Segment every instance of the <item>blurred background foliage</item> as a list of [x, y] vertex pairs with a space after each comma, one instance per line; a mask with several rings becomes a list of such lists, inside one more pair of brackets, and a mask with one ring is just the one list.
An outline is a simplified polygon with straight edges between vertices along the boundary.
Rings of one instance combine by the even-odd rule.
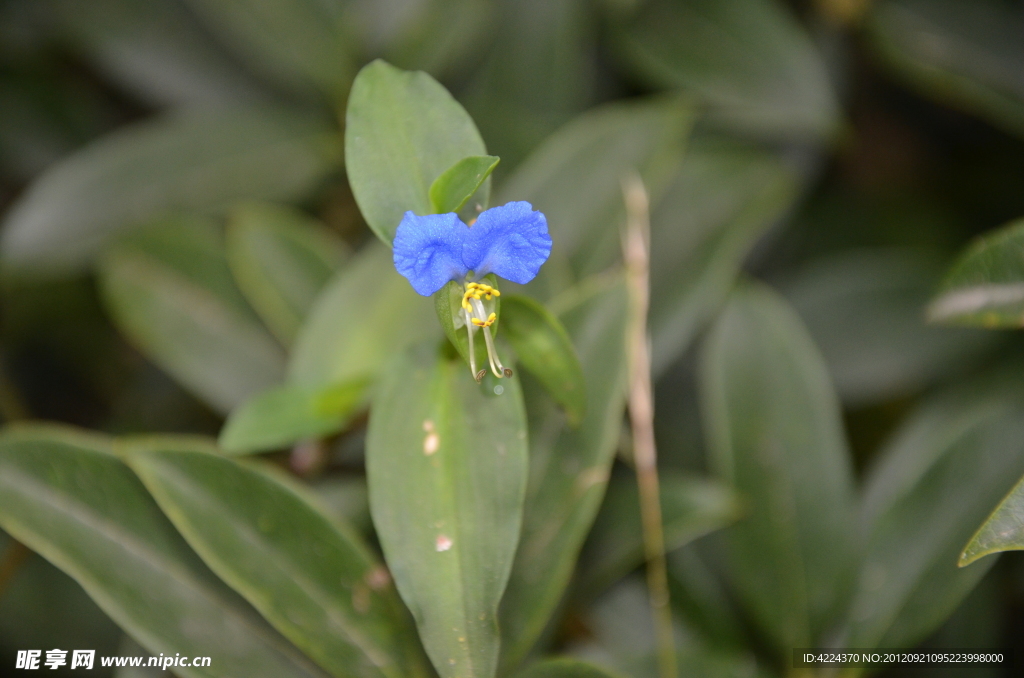
[[[793, 645], [836, 642], [846, 646], [1018, 647], [1024, 634], [1024, 561], [1013, 553], [955, 570], [959, 550], [1024, 469], [1019, 335], [928, 325], [924, 310], [958, 252], [978, 235], [1024, 216], [1024, 4], [1016, 0], [154, 0], [0, 0], [0, 261], [0, 413], [6, 422], [44, 418], [110, 433], [176, 432], [220, 436], [225, 449], [259, 451], [309, 484], [333, 511], [372, 539], [362, 464], [366, 401], [358, 385], [302, 403], [291, 389], [357, 377], [433, 322], [433, 309], [412, 309], [398, 287], [363, 304], [388, 258], [362, 220], [346, 181], [342, 146], [345, 103], [357, 69], [376, 56], [438, 78], [473, 115], [490, 154], [500, 156], [492, 203], [527, 199], [548, 215], [556, 250], [528, 294], [571, 308], [556, 292], [618, 265], [622, 173], [639, 170], [652, 195], [652, 342], [671, 585], [685, 676], [783, 675]], [[643, 586], [635, 575], [640, 551], [628, 436], [622, 435], [611, 483], [567, 595], [538, 592], [514, 574], [509, 593], [551, 610], [540, 648], [570, 652], [630, 675], [650, 674], [653, 644]], [[109, 655], [130, 643], [68, 576], [0, 533], [0, 675], [11, 675], [15, 649], [88, 646]], [[261, 422], [283, 410], [294, 405], [293, 431], [221, 428], [227, 415]], [[1016, 666], [921, 670], [920, 675], [1020, 675]], [[617, 370], [613, 358], [577, 343], [585, 367], [597, 373]], [[572, 561], [535, 564], [537, 577], [569, 566]], [[507, 644], [509, 667], [531, 649]], [[782, 442], [784, 454], [758, 447], [764, 436]], [[524, 544], [545, 528], [525, 518]], [[545, 412], [531, 407], [531, 434]]]

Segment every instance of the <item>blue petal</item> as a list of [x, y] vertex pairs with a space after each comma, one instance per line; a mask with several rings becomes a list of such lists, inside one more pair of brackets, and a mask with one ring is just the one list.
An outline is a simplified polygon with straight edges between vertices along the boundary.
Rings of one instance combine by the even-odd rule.
[[454, 213], [418, 216], [409, 211], [404, 216], [397, 230], [393, 243], [393, 261], [398, 272], [408, 279], [415, 291], [424, 296], [430, 296], [450, 281], [464, 277], [468, 271], [462, 260], [463, 245], [470, 230]]
[[484, 211], [470, 229], [462, 253], [463, 264], [478, 277], [491, 273], [515, 283], [524, 284], [533, 279], [549, 256], [552, 242], [547, 230], [546, 218], [543, 213], [533, 210], [529, 202], [518, 201]]

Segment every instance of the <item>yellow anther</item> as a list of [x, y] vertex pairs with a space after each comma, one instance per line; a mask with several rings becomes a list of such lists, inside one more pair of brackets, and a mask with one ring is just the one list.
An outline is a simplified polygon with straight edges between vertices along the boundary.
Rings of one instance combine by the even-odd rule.
[[496, 313], [491, 312], [486, 320], [481, 320], [475, 317], [471, 318], [473, 324], [479, 327], [489, 327], [495, 322], [496, 318]]

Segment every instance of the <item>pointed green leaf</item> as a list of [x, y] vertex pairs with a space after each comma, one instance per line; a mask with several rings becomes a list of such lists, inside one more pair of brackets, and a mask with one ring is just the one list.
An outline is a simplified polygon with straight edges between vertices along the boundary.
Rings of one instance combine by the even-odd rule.
[[1018, 75], [1024, 67], [1024, 46], [1020, 39], [1024, 18], [1016, 6], [995, 0], [974, 0], [967, 2], [952, 0], [887, 0], [875, 4], [867, 22], [868, 34], [883, 61], [915, 87], [938, 100], [971, 112], [1018, 136], [1024, 135], [1024, 83]]
[[487, 179], [501, 160], [496, 156], [474, 156], [464, 158], [453, 165], [434, 180], [429, 189], [430, 203], [435, 213], [444, 213], [459, 212]]
[[344, 3], [320, 2], [316, 0], [291, 0], [287, 2], [253, 2], [245, 0], [186, 0], [186, 4], [227, 44], [256, 68], [271, 77], [282, 86], [301, 91], [304, 85], [317, 86], [326, 94], [339, 99], [343, 96], [354, 71], [354, 41], [348, 34], [348, 22], [343, 10]]
[[220, 105], [255, 100], [264, 96], [250, 77], [224, 53], [194, 16], [176, 0], [94, 0], [84, 4], [75, 0], [61, 0], [50, 4], [61, 29], [103, 74], [154, 106]]
[[580, 276], [599, 272], [618, 259], [621, 247], [620, 232], [624, 217], [621, 179], [633, 172], [639, 172], [655, 200], [677, 167], [694, 115], [689, 107], [674, 99], [655, 99], [636, 103], [615, 103], [585, 113], [558, 130], [530, 155], [503, 186], [498, 203], [524, 199], [546, 215], [554, 247], [551, 258], [533, 284], [534, 289], [547, 287], [547, 297], [560, 292], [556, 273], [569, 265]]
[[[466, 326], [465, 314], [462, 305], [464, 290], [462, 283], [451, 281], [433, 295], [436, 315], [446, 336], [458, 352], [468, 367], [472, 365], [469, 352], [469, 336]], [[483, 331], [476, 330], [474, 334], [474, 356], [477, 371], [488, 368], [487, 350]], [[491, 327], [492, 336], [496, 336], [500, 324], [502, 298], [498, 296], [487, 302], [489, 306], [493, 301], [493, 312], [497, 315]], [[480, 281], [497, 288], [498, 284], [497, 277], [493, 274], [489, 274]]]
[[288, 367], [288, 380], [292, 383], [311, 386], [326, 385], [374, 376], [390, 357], [415, 341], [438, 332], [433, 307], [428, 299], [419, 296], [394, 268], [391, 251], [378, 243], [371, 242], [356, 254], [347, 265], [332, 278], [315, 302], [296, 340]]
[[248, 203], [236, 207], [230, 214], [226, 236], [227, 258], [238, 285], [248, 301], [279, 339], [286, 344], [293, 342], [306, 315], [320, 291], [350, 253], [344, 242], [320, 222], [293, 208], [269, 203]]
[[582, 421], [586, 411], [586, 385], [581, 365], [568, 335], [558, 318], [539, 303], [528, 297], [515, 295], [505, 295], [502, 299], [505, 310], [505, 321], [503, 325], [503, 336], [513, 347], [520, 366], [530, 372], [565, 411], [571, 426], [578, 426]]
[[621, 430], [624, 403], [626, 364], [625, 349], [626, 293], [620, 278], [609, 285], [590, 284], [578, 290], [574, 304], [558, 315], [568, 331], [584, 369], [588, 408], [582, 424], [574, 430], [565, 425], [565, 417], [537, 382], [523, 379], [531, 431], [530, 474], [520, 547], [501, 609], [502, 665], [507, 671], [515, 668], [537, 642], [564, 595], [580, 551], [599, 508]]
[[682, 2], [659, 0], [645, 4], [635, 17], [617, 24], [627, 27], [621, 40], [624, 54], [650, 82], [691, 92], [711, 106], [711, 114], [742, 130], [786, 137], [825, 137], [836, 131], [838, 106], [825, 65], [812, 40], [785, 7], [776, 0], [689, 0]]
[[403, 68], [422, 70], [440, 77], [451, 74], [458, 75], [478, 58], [476, 52], [489, 38], [494, 4], [491, 0], [419, 0], [414, 4], [404, 5], [412, 11], [403, 12], [404, 16], [396, 20], [396, 7], [374, 2], [350, 4], [363, 6], [363, 12], [377, 14], [370, 32], [379, 39], [384, 38], [380, 51], [391, 62]]
[[443, 359], [435, 342], [424, 343], [396, 358], [381, 380], [372, 404], [366, 450], [372, 517], [388, 564], [400, 592], [415, 617], [425, 647], [439, 673], [446, 678], [492, 678], [497, 668], [499, 641], [497, 613], [519, 539], [528, 461], [526, 416], [519, 384], [515, 377], [477, 384], [461, 361]]
[[596, 54], [600, 20], [589, 0], [518, 0], [492, 3], [496, 11], [493, 27], [488, 36], [488, 53], [461, 98], [476, 121], [491, 151], [502, 157], [502, 169], [506, 171], [517, 166], [525, 156], [558, 127], [596, 103], [599, 88], [598, 65], [591, 55]]
[[86, 265], [112, 234], [170, 211], [222, 211], [241, 199], [288, 200], [304, 196], [340, 163], [337, 134], [321, 123], [291, 111], [258, 108], [227, 108], [173, 113], [117, 130], [70, 155], [43, 173], [7, 212], [0, 247], [5, 264], [62, 272]]
[[745, 258], [758, 239], [791, 208], [799, 193], [798, 178], [781, 157], [756, 146], [705, 132], [694, 135], [662, 199], [654, 202], [651, 211], [651, 304], [649, 321], [652, 347], [652, 368], [656, 374], [663, 373], [688, 347], [695, 336], [724, 304], [739, 274]]
[[723, 534], [728, 544], [728, 562], [734, 586], [747, 609], [783, 655], [795, 647], [810, 647], [832, 623], [847, 601], [852, 585], [858, 546], [852, 526], [855, 520], [852, 470], [841, 419], [841, 409], [822, 360], [795, 313], [778, 294], [763, 286], [748, 285], [736, 291], [708, 338], [702, 363], [701, 395], [712, 462], [719, 477], [733, 485], [747, 504], [746, 516]]
[[612, 673], [604, 669], [574, 658], [562, 657], [538, 662], [530, 666], [525, 670], [515, 674], [515, 678], [616, 678], [617, 674]]
[[[622, 474], [612, 478], [600, 510], [580, 557], [580, 564], [575, 587], [578, 598], [590, 599], [642, 564], [644, 560], [639, 494], [635, 474]], [[739, 500], [730, 489], [717, 482], [662, 471], [659, 476], [665, 550], [670, 552], [707, 533], [724, 527], [739, 517]]]
[[991, 557], [964, 569], [955, 567], [966, 543], [991, 511], [994, 497], [1004, 496], [1024, 471], [1024, 403], [1019, 384], [1019, 364], [992, 377], [958, 385], [930, 399], [916, 410], [879, 454], [877, 462], [869, 471], [864, 492], [863, 529], [870, 535], [866, 558], [861, 569], [858, 589], [851, 608], [847, 639], [852, 647], [912, 647], [939, 627], [997, 560]]
[[175, 668], [175, 672], [186, 678], [227, 678], [242, 675], [258, 678], [318, 678], [325, 675], [208, 570], [177, 533], [134, 474], [111, 452], [111, 440], [56, 426], [37, 426], [9, 429], [0, 436], [0, 526], [74, 578], [109, 616], [153, 654], [214, 657], [209, 668]]
[[231, 413], [221, 431], [218, 443], [225, 452], [243, 454], [279, 449], [307, 439], [324, 437], [342, 430], [365, 402], [369, 379], [359, 378], [351, 381], [316, 387], [288, 384], [272, 388], [252, 397]]
[[[434, 181], [454, 164], [468, 156], [485, 156], [486, 148], [471, 118], [443, 87], [426, 73], [402, 71], [379, 59], [362, 68], [356, 78], [349, 96], [346, 118], [345, 151], [347, 172], [354, 196], [366, 221], [377, 236], [390, 247], [397, 228], [406, 210], [421, 215], [433, 213], [429, 192]], [[465, 205], [464, 212], [474, 215], [487, 206], [491, 182], [485, 180], [473, 200]]]
[[1010, 550], [1024, 550], [1024, 479], [1022, 479], [1000, 503], [972, 537], [960, 555], [959, 566], [963, 567], [987, 555]]
[[185, 387], [219, 411], [228, 412], [250, 396], [281, 381], [284, 371], [284, 353], [251, 311], [235, 285], [215, 226], [203, 220], [179, 218], [147, 228], [116, 243], [103, 257], [98, 272], [104, 300], [115, 323], [138, 348]]
[[386, 572], [352, 530], [318, 512], [303, 496], [271, 475], [217, 454], [213, 446], [193, 438], [164, 436], [134, 438], [123, 441], [118, 448], [175, 526], [211, 569], [255, 606], [271, 624], [326, 669], [339, 678], [355, 677], [398, 678], [423, 672], [421, 667], [409, 663], [413, 637]]
[[1024, 248], [1024, 220], [1020, 220], [976, 240], [962, 255], [945, 276], [938, 293], [928, 307], [928, 318], [933, 321], [993, 328], [1008, 327], [1018, 328], [1024, 325], [1024, 258], [1020, 255]]
[[944, 377], [961, 374], [998, 340], [998, 335], [980, 330], [929, 326], [921, 313], [943, 269], [942, 259], [927, 249], [895, 248], [859, 248], [855, 250], [826, 255], [810, 261], [789, 281], [783, 290], [804, 321], [824, 356], [841, 398], [849, 407], [860, 407], [918, 392]]

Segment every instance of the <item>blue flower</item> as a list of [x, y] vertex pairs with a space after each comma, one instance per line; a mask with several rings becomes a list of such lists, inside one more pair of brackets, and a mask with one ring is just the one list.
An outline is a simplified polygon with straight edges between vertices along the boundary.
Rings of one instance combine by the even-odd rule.
[[453, 213], [421, 216], [406, 212], [397, 230], [393, 245], [393, 259], [397, 270], [408, 279], [415, 290], [423, 296], [431, 296], [451, 280], [462, 282], [471, 271], [476, 280], [490, 273], [522, 285], [533, 279], [550, 254], [551, 242], [544, 213], [534, 211], [528, 202], [518, 201], [484, 211], [470, 228]]
[[487, 370], [477, 371], [474, 342], [475, 331], [482, 331], [492, 372], [498, 377], [511, 376], [513, 371], [503, 366], [497, 355], [491, 328], [496, 319], [494, 298], [501, 295], [497, 289], [478, 280], [491, 273], [516, 283], [525, 284], [534, 278], [550, 254], [551, 244], [545, 215], [533, 209], [529, 203], [519, 201], [484, 211], [471, 226], [464, 223], [453, 213], [419, 216], [407, 211], [397, 229], [393, 244], [393, 261], [397, 269], [421, 296], [431, 296], [451, 281], [457, 281], [463, 289], [462, 314], [455, 319], [456, 327], [465, 326], [469, 335], [468, 354], [471, 369], [478, 382]]

